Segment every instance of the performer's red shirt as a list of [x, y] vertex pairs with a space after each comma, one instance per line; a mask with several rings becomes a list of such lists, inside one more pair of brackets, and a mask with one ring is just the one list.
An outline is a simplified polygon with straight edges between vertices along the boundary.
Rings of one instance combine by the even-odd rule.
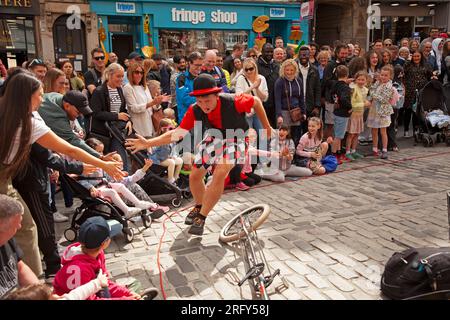
[[[241, 113], [250, 112], [254, 104], [254, 98], [252, 95], [244, 94], [239, 94], [235, 96], [234, 104], [237, 112]], [[218, 129], [222, 129], [221, 108], [221, 101], [219, 97], [217, 97], [217, 104], [216, 108], [207, 115], [210, 123], [214, 128]], [[188, 109], [184, 116], [180, 125], [180, 127], [186, 130], [190, 130], [194, 128], [195, 118], [193, 107], [192, 104]]]

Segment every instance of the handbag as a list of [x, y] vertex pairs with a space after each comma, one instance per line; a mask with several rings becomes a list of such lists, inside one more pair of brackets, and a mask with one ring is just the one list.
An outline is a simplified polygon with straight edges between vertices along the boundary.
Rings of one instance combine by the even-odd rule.
[[165, 118], [162, 107], [158, 107], [160, 108], [156, 110], [153, 110], [152, 117], [151, 115], [153, 125], [155, 132], [159, 132], [160, 130], [160, 121], [164, 118]]
[[290, 103], [290, 96], [289, 96], [285, 82], [284, 81], [284, 86], [285, 92], [287, 99], [288, 109], [290, 116], [292, 122], [298, 122], [303, 120], [303, 117], [301, 108], [297, 106], [298, 107], [291, 108]]

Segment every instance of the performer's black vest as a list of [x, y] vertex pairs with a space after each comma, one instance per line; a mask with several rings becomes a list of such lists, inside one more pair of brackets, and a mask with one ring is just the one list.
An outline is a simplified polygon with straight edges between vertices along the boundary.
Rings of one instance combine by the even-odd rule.
[[[219, 97], [221, 104], [221, 109], [222, 133], [225, 135], [227, 129], [233, 129], [231, 130], [242, 129], [245, 133], [249, 128], [248, 124], [246, 120], [246, 114], [238, 112], [235, 107], [235, 95], [224, 93], [220, 93]], [[209, 121], [207, 116], [198, 105], [194, 105], [193, 109], [195, 118], [198, 121], [202, 121], [203, 127], [203, 132], [211, 128], [214, 128]]]

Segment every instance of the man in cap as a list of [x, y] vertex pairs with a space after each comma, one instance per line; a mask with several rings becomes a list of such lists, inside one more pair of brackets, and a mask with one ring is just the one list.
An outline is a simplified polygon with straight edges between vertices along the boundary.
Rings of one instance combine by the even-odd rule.
[[[79, 286], [83, 285], [96, 278], [100, 270], [105, 274], [109, 276], [106, 266], [104, 251], [111, 243], [111, 239], [117, 232], [113, 231], [107, 221], [103, 217], [97, 216], [89, 218], [81, 224], [78, 237], [79, 242], [70, 245], [63, 254], [62, 259], [62, 268], [56, 275], [53, 285], [55, 294], [62, 295], [69, 292]], [[87, 300], [109, 299], [138, 300], [144, 298], [143, 296], [131, 291], [125, 287], [108, 280], [108, 287], [89, 297]], [[146, 299], [152, 299], [157, 296], [158, 292], [157, 288], [151, 288], [146, 290]]]
[[72, 90], [63, 95], [55, 92], [45, 94], [42, 104], [38, 111], [38, 112], [45, 122], [51, 129], [58, 136], [69, 143], [84, 150], [94, 156], [100, 158], [100, 154], [88, 146], [72, 129], [71, 122], [81, 115], [88, 116], [93, 112], [89, 106], [88, 101], [85, 95], [78, 91]]
[[[219, 93], [222, 89], [218, 87], [214, 78], [208, 74], [201, 74], [194, 81], [194, 90], [190, 95], [196, 97], [197, 102], [189, 107], [179, 127], [156, 138], [147, 140], [140, 136], [136, 139], [129, 139], [126, 144], [128, 149], [135, 152], [149, 148], [167, 144], [179, 140], [187, 135], [190, 129], [194, 129], [194, 141], [200, 125], [202, 130], [202, 139], [195, 151], [194, 163], [190, 178], [190, 189], [196, 203], [195, 207], [188, 215], [184, 223], [191, 226], [188, 233], [202, 236], [206, 217], [220, 199], [224, 189], [224, 182], [230, 170], [238, 163], [244, 163], [243, 158], [246, 151], [247, 143], [246, 134], [249, 127], [246, 120], [246, 113], [254, 109], [269, 137], [272, 131], [260, 98], [245, 94], [238, 95]], [[211, 184], [205, 189], [204, 178], [210, 166], [214, 166], [213, 179]]]

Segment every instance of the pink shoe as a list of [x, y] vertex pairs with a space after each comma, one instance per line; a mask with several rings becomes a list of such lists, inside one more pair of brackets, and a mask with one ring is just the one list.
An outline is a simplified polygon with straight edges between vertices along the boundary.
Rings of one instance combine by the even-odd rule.
[[242, 191], [246, 191], [250, 189], [250, 187], [249, 187], [242, 182], [239, 182], [239, 183], [235, 185], [235, 188], [238, 190]]

